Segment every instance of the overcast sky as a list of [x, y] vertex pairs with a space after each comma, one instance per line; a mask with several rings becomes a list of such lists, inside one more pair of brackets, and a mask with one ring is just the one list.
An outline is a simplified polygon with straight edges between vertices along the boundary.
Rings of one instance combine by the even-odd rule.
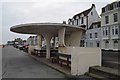
[[84, 0], [84, 3], [83, 0], [38, 0], [19, 0], [21, 1], [15, 0], [4, 0], [0, 2], [0, 31], [0, 45], [1, 43], [5, 43], [9, 40], [12, 40], [19, 37], [23, 39], [27, 39], [29, 35], [21, 34], [10, 32], [10, 27], [11, 27], [17, 24], [26, 23], [37, 22], [35, 23], [42, 22], [51, 22], [62, 23], [63, 21], [67, 21], [68, 19], [73, 17], [74, 15], [91, 7], [91, 6], [93, 2], [96, 6], [96, 9], [100, 15], [101, 11], [101, 8], [105, 6], [106, 4], [110, 3], [115, 0], [108, 0], [105, 2], [104, 2], [105, 0], [99, 0], [99, 3], [98, 0]]

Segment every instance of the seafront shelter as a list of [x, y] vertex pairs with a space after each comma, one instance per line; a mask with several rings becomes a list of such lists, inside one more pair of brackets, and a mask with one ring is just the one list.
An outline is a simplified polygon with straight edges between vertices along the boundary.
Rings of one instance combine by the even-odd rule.
[[[86, 72], [87, 72], [90, 66], [101, 66], [101, 49], [99, 48], [94, 48], [80, 47], [80, 42], [81, 36], [85, 33], [85, 29], [77, 26], [65, 24], [59, 23], [27, 23], [29, 24], [24, 24], [16, 25], [10, 28], [10, 31], [23, 34], [34, 34], [39, 35], [39, 40], [38, 44], [39, 42], [38, 48], [41, 49], [42, 45], [42, 35], [46, 40], [46, 59], [49, 59], [50, 57], [50, 42], [52, 37], [58, 37], [59, 41], [58, 39], [58, 49], [59, 53], [67, 54], [71, 55], [71, 74], [74, 75], [82, 75]], [[29, 49], [29, 53], [31, 53], [34, 49], [35, 48], [34, 46], [30, 46]]]

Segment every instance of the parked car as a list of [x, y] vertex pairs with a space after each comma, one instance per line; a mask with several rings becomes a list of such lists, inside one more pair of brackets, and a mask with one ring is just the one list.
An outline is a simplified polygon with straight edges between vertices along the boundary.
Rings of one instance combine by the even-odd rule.
[[18, 49], [23, 50], [23, 45], [18, 45]]
[[25, 45], [23, 47], [23, 51], [28, 52], [29, 44]]
[[16, 44], [12, 45], [16, 48], [18, 48], [18, 44]]

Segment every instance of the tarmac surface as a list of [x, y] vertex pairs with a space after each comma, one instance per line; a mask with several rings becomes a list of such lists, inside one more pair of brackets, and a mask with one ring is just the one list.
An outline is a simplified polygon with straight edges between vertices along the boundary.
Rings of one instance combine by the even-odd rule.
[[44, 64], [37, 61], [32, 58], [26, 53], [15, 48], [11, 46], [6, 46], [6, 47], [2, 49], [2, 78], [64, 78], [65, 76], [65, 75], [49, 67]]

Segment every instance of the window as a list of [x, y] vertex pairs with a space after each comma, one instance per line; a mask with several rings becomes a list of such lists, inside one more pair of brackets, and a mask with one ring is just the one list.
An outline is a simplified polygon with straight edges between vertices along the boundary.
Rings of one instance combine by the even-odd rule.
[[106, 28], [106, 37], [108, 34], [108, 30]]
[[118, 28], [115, 29], [115, 34], [118, 35]]
[[114, 13], [113, 16], [114, 22], [117, 22], [118, 20], [118, 18], [117, 13]]
[[81, 24], [85, 23], [84, 22], [84, 20], [82, 16], [81, 18]]
[[84, 42], [86, 41], [82, 40], [80, 42], [80, 47], [84, 47]]
[[112, 5], [111, 3], [109, 11], [110, 10], [114, 9], [113, 8], [113, 3]]
[[92, 38], [92, 33], [90, 33], [90, 38]]
[[114, 28], [112, 28], [112, 35], [114, 35]]
[[105, 8], [102, 8], [102, 13], [106, 12], [105, 11]]
[[78, 18], [77, 20], [77, 26], [78, 24]]
[[105, 11], [107, 11], [107, 7], [105, 7]]
[[91, 12], [91, 15], [93, 15], [93, 12]]
[[103, 28], [103, 37], [105, 34], [105, 32]]
[[74, 21], [72, 21], [72, 25], [74, 25]]
[[117, 7], [119, 7], [119, 4], [117, 2]]
[[119, 8], [120, 6], [120, 0], [119, 2]]
[[98, 38], [98, 35], [96, 31], [95, 36], [95, 38]]
[[98, 25], [94, 25], [94, 28], [98, 28]]
[[105, 16], [105, 24], [108, 24], [109, 22], [109, 17], [107, 16]]
[[99, 43], [97, 43], [97, 47], [99, 47]]

